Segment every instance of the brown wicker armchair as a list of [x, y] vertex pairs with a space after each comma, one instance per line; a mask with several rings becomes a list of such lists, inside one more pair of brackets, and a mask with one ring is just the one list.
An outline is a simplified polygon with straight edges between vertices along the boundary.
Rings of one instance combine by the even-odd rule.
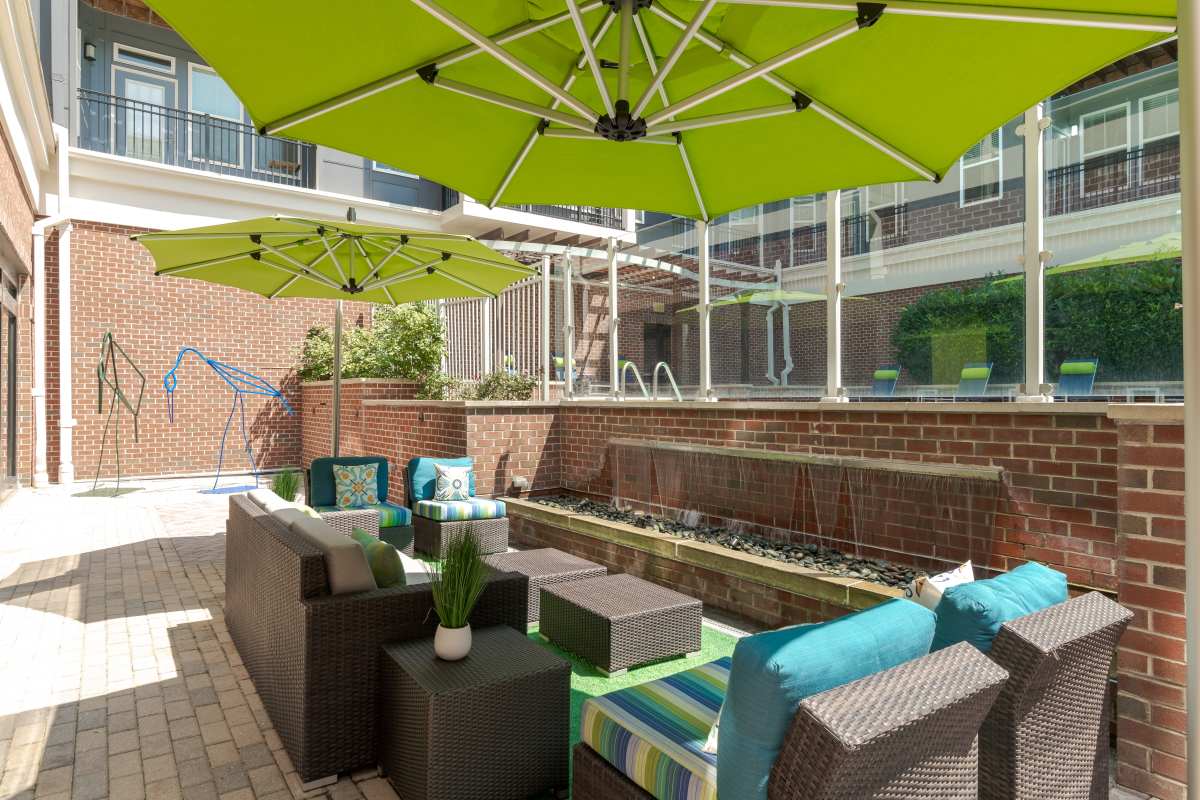
[[[977, 731], [1007, 677], [1003, 670], [968, 644], [961, 644], [808, 698], [800, 704], [771, 774], [768, 790], [770, 800], [976, 800], [978, 769]], [[578, 744], [574, 750], [572, 800], [652, 800], [652, 796], [626, 778], [586, 744]]]
[[1106, 800], [1109, 796], [1109, 678], [1118, 642], [1133, 615], [1126, 609], [1098, 593], [1093, 592], [1004, 624], [989, 655], [1011, 675], [981, 730], [980, 799], [987, 800]]
[[[309, 785], [343, 772], [377, 764], [376, 743], [379, 658], [382, 644], [432, 635], [437, 623], [428, 584], [330, 596], [322, 552], [242, 496], [231, 496], [227, 523], [225, 616], [229, 633], [302, 781]], [[494, 573], [472, 617], [472, 626], [507, 624], [524, 634], [527, 615], [527, 577], [511, 573]]]

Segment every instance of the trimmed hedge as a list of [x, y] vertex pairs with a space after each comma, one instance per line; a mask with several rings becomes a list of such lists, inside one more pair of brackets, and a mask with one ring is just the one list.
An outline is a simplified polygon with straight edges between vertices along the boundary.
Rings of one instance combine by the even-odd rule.
[[[1059, 365], [1067, 358], [1099, 358], [1098, 381], [1182, 380], [1182, 316], [1175, 306], [1182, 300], [1181, 269], [1178, 258], [1136, 266], [1113, 266], [1051, 276], [1046, 280], [1046, 340], [1047, 380], [1057, 382]], [[972, 287], [930, 291], [902, 311], [891, 341], [910, 381], [920, 384], [957, 384], [962, 365], [970, 361], [994, 362], [993, 382], [1018, 384], [1024, 381], [1024, 281], [988, 281]]]

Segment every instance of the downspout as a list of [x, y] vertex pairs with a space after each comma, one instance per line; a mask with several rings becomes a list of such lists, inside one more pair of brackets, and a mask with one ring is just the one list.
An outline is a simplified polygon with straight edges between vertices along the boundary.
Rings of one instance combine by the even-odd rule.
[[775, 340], [774, 317], [775, 313], [779, 306], [779, 303], [773, 303], [768, 309], [766, 315], [767, 343], [767, 371], [766, 376], [772, 385], [779, 385], [779, 380], [775, 375], [775, 367], [774, 344]]
[[[58, 207], [55, 214], [37, 221], [32, 225], [33, 265], [33, 354], [31, 395], [33, 400], [34, 422], [34, 467], [32, 481], [35, 488], [49, 485], [47, 446], [48, 440], [46, 410], [46, 288], [45, 239], [47, 230], [60, 228], [70, 222], [66, 212], [66, 199], [68, 195], [68, 133], [66, 128], [55, 124], [58, 179]], [[64, 263], [69, 264], [69, 236], [65, 236], [65, 247], [60, 243], [60, 273]], [[60, 442], [60, 452], [70, 457], [70, 427], [63, 430], [64, 441]], [[65, 292], [69, 303], [69, 283], [64, 281], [59, 293]], [[70, 384], [68, 369], [65, 387], [69, 404]], [[68, 328], [67, 362], [69, 366], [69, 332]], [[66, 322], [70, 323], [68, 311]]]
[[794, 365], [791, 352], [790, 313], [790, 304], [782, 302], [782, 342], [785, 367], [780, 374], [780, 381], [783, 386], [787, 386], [790, 373], [793, 371]]

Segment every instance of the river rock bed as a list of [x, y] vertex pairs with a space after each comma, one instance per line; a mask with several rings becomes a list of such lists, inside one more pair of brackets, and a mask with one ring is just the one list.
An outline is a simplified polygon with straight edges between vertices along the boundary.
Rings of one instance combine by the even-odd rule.
[[835, 549], [812, 544], [781, 544], [753, 535], [734, 532], [724, 527], [704, 525], [694, 525], [634, 510], [621, 510], [610, 505], [572, 496], [558, 495], [529, 498], [537, 503], [614, 522], [618, 522], [683, 538], [705, 542], [787, 563], [818, 569], [839, 576], [863, 579], [895, 587], [903, 587], [924, 572], [879, 559], [859, 559]]

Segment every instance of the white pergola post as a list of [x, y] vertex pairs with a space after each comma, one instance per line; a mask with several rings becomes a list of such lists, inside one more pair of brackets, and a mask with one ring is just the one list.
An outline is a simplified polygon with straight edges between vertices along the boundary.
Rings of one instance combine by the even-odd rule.
[[698, 394], [700, 399], [706, 401], [715, 401], [712, 383], [711, 366], [711, 317], [709, 225], [707, 221], [697, 220], [696, 225], [697, 254], [698, 262], [698, 309], [699, 313], [698, 332], [699, 359]]
[[1044, 244], [1044, 132], [1050, 121], [1043, 113], [1042, 103], [1025, 111], [1024, 120], [1017, 131], [1023, 138], [1025, 192], [1023, 252], [1022, 256], [1025, 290], [1025, 380], [1017, 398], [1019, 402], [1053, 402], [1052, 387], [1045, 383], [1044, 312], [1045, 282], [1045, 266], [1051, 257]]
[[1192, 800], [1200, 799], [1200, 367], [1196, 366], [1200, 357], [1200, 325], [1197, 315], [1200, 310], [1200, 212], [1200, 105], [1196, 94], [1200, 89], [1200, 6], [1196, 0], [1183, 0], [1178, 4], [1179, 88], [1181, 177], [1180, 182], [1183, 254], [1182, 287], [1184, 336], [1185, 508], [1185, 592], [1187, 681], [1184, 700], [1188, 711], [1187, 765], [1188, 797]]
[[335, 316], [333, 340], [332, 397], [332, 431], [331, 456], [340, 456], [340, 419], [341, 397], [342, 351], [343, 317], [343, 300], [337, 300], [335, 304]]
[[849, 402], [842, 385], [842, 297], [844, 290], [842, 267], [841, 191], [837, 190], [826, 193], [826, 307], [827, 367], [826, 390], [822, 402]]
[[[442, 326], [444, 331], [448, 331], [448, 317], [446, 299], [438, 299], [436, 302], [436, 310], [438, 319]], [[447, 340], [442, 352], [441, 361], [441, 369], [442, 373], [448, 373], [449, 369], [449, 338], [447, 334]]]
[[493, 321], [494, 316], [493, 311], [495, 300], [487, 297], [483, 302], [481, 311], [482, 345], [481, 349], [482, 357], [482, 375], [490, 375], [494, 370]]
[[541, 271], [540, 323], [539, 327], [540, 341], [540, 358], [542, 367], [541, 386], [541, 394], [543, 402], [549, 402], [551, 398], [550, 384], [552, 375], [550, 330], [551, 322], [551, 283], [550, 278], [551, 260], [549, 255], [542, 256]]
[[612, 399], [619, 399], [623, 394], [623, 377], [620, 373], [619, 364], [619, 314], [617, 255], [616, 242], [615, 238], [609, 238], [607, 250], [608, 270], [609, 339], [609, 361], [611, 392]]
[[564, 395], [566, 399], [574, 399], [574, 377], [573, 372], [575, 339], [574, 334], [574, 316], [572, 279], [573, 268], [572, 257], [568, 254], [563, 257], [562, 278], [564, 352], [562, 356], [564, 367], [563, 373]]

